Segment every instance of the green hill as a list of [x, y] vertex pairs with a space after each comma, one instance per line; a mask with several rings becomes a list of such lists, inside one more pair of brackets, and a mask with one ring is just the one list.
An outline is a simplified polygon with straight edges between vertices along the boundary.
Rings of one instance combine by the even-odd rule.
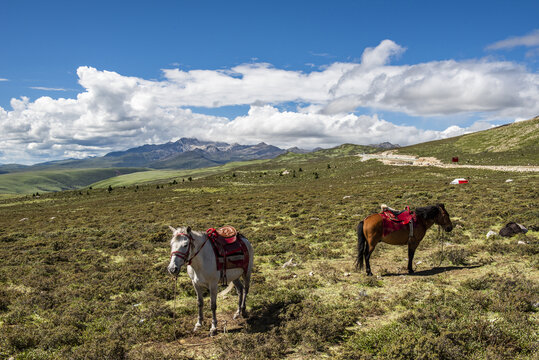
[[485, 165], [539, 165], [539, 116], [529, 120], [501, 126], [491, 129], [442, 140], [427, 142], [398, 149], [398, 154], [411, 154], [423, 157], [435, 157], [444, 162], [451, 162], [452, 157], [458, 156], [461, 163]]
[[285, 154], [279, 156], [274, 160], [278, 162], [300, 161], [304, 161], [319, 160], [327, 158], [328, 159], [337, 157], [346, 156], [356, 155], [359, 153], [373, 153], [381, 150], [375, 147], [369, 146], [350, 144], [343, 144], [336, 147], [328, 149], [322, 149], [314, 152], [301, 154], [302, 153], [297, 153], [289, 152]]
[[111, 168], [107, 169], [47, 170], [0, 174], [0, 193], [15, 194], [26, 194], [36, 192], [44, 192], [57, 191], [81, 188], [103, 179], [115, 177], [124, 174], [142, 171], [147, 169], [141, 168]]
[[94, 188], [107, 188], [110, 184], [113, 188], [117, 187], [150, 184], [159, 184], [176, 181], [181, 182], [190, 177], [194, 179], [224, 173], [238, 168], [256, 164], [263, 164], [269, 160], [251, 160], [253, 161], [232, 162], [219, 166], [209, 167], [197, 169], [175, 170], [152, 170], [133, 173], [108, 178], [90, 185]]

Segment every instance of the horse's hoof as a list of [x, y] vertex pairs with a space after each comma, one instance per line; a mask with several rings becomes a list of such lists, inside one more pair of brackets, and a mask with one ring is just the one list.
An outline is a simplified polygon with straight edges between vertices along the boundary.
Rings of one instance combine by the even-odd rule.
[[201, 325], [200, 323], [197, 323], [194, 328], [193, 331], [194, 332], [196, 332], [200, 329]]
[[209, 336], [212, 337], [216, 335], [217, 333], [217, 328], [212, 328], [211, 330], [210, 328]]
[[367, 272], [367, 276], [373, 276], [372, 272]]
[[233, 319], [237, 319], [240, 315], [240, 311], [238, 311], [234, 314]]
[[244, 310], [242, 312], [242, 317], [244, 318], [248, 318], [248, 312]]
[[415, 271], [411, 269], [409, 269], [408, 272], [410, 274], [414, 274]]

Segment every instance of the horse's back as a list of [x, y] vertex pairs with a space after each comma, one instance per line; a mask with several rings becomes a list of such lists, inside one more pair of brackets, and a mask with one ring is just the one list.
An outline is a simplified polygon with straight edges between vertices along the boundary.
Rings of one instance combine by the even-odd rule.
[[370, 234], [381, 232], [383, 228], [383, 222], [382, 218], [380, 214], [374, 214], [367, 216], [363, 221], [363, 230], [365, 235], [367, 236]]

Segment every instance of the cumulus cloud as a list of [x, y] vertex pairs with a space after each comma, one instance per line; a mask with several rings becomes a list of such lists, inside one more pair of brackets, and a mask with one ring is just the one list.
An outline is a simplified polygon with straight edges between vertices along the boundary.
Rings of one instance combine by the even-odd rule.
[[510, 37], [506, 39], [499, 41], [487, 46], [487, 49], [493, 50], [506, 49], [511, 49], [515, 47], [521, 46], [530, 47], [539, 47], [539, 29], [536, 29], [531, 32], [523, 36], [518, 36]]
[[[325, 147], [347, 142], [364, 144], [387, 141], [403, 145], [442, 138], [489, 127], [489, 122], [480, 121], [468, 128], [451, 126], [451, 116], [471, 117], [483, 120], [533, 117], [539, 113], [539, 76], [514, 63], [484, 60], [456, 61], [452, 60], [393, 66], [390, 60], [406, 51], [403, 47], [390, 40], [384, 40], [378, 46], [365, 49], [360, 63], [335, 63], [307, 73], [276, 68], [267, 63], [245, 64], [224, 70], [197, 70], [163, 69], [164, 79], [160, 81], [124, 76], [114, 72], [83, 66], [77, 69], [78, 82], [85, 89], [74, 98], [41, 97], [32, 102], [26, 97], [11, 100], [11, 110], [0, 108], [0, 126], [2, 130], [0, 146], [0, 162], [16, 161], [25, 163], [69, 157], [83, 157], [150, 143], [162, 143], [184, 136], [193, 136], [203, 139], [218, 138], [229, 142], [252, 143], [263, 141], [280, 146]], [[380, 109], [412, 116], [428, 117], [447, 126], [445, 132], [397, 125], [375, 114]], [[213, 116], [195, 112], [190, 108], [213, 108], [250, 104], [249, 113], [233, 118]], [[296, 104], [296, 110], [278, 110], [282, 104]], [[368, 108], [371, 115], [358, 115], [357, 108]]]

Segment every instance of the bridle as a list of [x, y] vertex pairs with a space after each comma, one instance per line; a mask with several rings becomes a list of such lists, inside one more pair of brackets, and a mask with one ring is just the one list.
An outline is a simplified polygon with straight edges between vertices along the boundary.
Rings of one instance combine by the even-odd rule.
[[186, 264], [190, 265], [192, 261], [198, 254], [201, 251], [208, 239], [207, 235], [206, 238], [204, 242], [198, 250], [190, 257], [189, 256], [192, 245], [194, 248], [194, 240], [191, 234], [187, 233], [181, 233], [176, 235], [176, 237], [179, 236], [186, 236], [189, 240], [188, 247], [187, 245], [187, 250], [184, 252], [179, 250], [171, 252], [171, 257], [176, 256], [182, 259]]

